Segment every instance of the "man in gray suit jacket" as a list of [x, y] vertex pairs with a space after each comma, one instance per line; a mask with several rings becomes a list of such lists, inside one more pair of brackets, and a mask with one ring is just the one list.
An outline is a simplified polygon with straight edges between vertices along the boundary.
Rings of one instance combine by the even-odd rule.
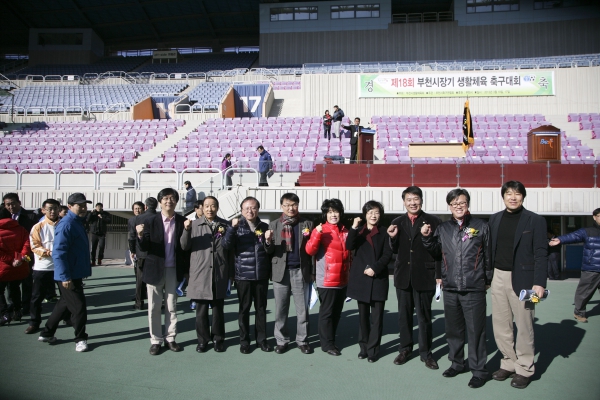
[[280, 200], [281, 207], [283, 212], [281, 217], [271, 222], [269, 227], [272, 232], [266, 240], [266, 252], [272, 255], [272, 277], [275, 302], [275, 324], [274, 335], [277, 341], [275, 352], [280, 355], [286, 352], [290, 341], [287, 325], [290, 301], [290, 296], [293, 294], [297, 318], [296, 342], [302, 353], [309, 354], [313, 352], [307, 342], [309, 329], [308, 308], [312, 279], [311, 275], [312, 267], [312, 257], [305, 253], [305, 245], [313, 225], [311, 221], [306, 220], [299, 215], [299, 197], [293, 193], [285, 193]]
[[[492, 311], [492, 319], [495, 341], [503, 357], [498, 371], [494, 372], [492, 378], [501, 382], [512, 376], [511, 386], [520, 389], [527, 387], [534, 372], [534, 327], [535, 303], [527, 301], [519, 301], [519, 294], [522, 289], [533, 290], [539, 298], [543, 297], [547, 281], [547, 249], [546, 222], [543, 217], [523, 208], [523, 201], [526, 195], [526, 190], [523, 184], [517, 181], [510, 181], [503, 184], [501, 192], [506, 209], [491, 216], [489, 223], [492, 246], [491, 262], [494, 268], [494, 275], [491, 285]], [[514, 338], [513, 319], [517, 329], [517, 336]]]

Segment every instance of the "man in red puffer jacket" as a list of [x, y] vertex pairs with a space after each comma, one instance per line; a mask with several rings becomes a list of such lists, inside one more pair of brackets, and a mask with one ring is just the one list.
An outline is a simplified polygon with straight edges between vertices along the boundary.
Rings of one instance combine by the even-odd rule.
[[[30, 253], [29, 233], [20, 225], [18, 221], [11, 218], [11, 214], [6, 208], [0, 209], [0, 325], [4, 325], [9, 323], [13, 320], [21, 321], [21, 295], [19, 286], [22, 280], [26, 278], [29, 274], [28, 254]], [[4, 296], [4, 291], [8, 285], [12, 304], [12, 310], [8, 305]]]

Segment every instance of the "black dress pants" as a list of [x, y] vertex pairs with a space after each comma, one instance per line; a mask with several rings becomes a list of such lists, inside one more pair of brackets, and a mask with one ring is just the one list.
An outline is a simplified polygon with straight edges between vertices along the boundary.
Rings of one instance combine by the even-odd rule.
[[406, 350], [412, 351], [413, 347], [413, 313], [416, 312], [419, 332], [418, 331], [419, 351], [420, 357], [425, 360], [431, 356], [432, 340], [432, 316], [431, 305], [435, 292], [433, 291], [416, 291], [410, 286], [406, 289], [402, 289], [396, 288], [396, 292], [398, 301], [398, 311], [399, 333], [400, 339], [399, 352]]
[[319, 333], [321, 348], [324, 351], [335, 349], [335, 337], [340, 318], [347, 292], [347, 287], [339, 289], [325, 288], [318, 287], [318, 292], [320, 304], [319, 313]]
[[[33, 283], [31, 300], [30, 305], [30, 326], [40, 327], [41, 322], [41, 317], [42, 301], [50, 296], [54, 293], [54, 270], [50, 271], [33, 271]], [[51, 293], [48, 289], [51, 288]]]
[[96, 253], [98, 249], [98, 259], [100, 260], [104, 259], [105, 239], [105, 235], [99, 235], [91, 234], [92, 243], [91, 254], [91, 259], [94, 263], [96, 260]]
[[[21, 310], [21, 293], [20, 288], [21, 280], [16, 281], [4, 281], [0, 282], [0, 315], [4, 315], [14, 310]], [[10, 299], [12, 303], [12, 308], [10, 308], [8, 304], [4, 294], [7, 287], [8, 287], [8, 294]]]
[[45, 327], [39, 336], [48, 337], [53, 337], [59, 325], [60, 321], [68, 317], [68, 312], [71, 312], [71, 320], [75, 333], [75, 342], [83, 340], [87, 340], [88, 336], [86, 332], [87, 314], [86, 301], [83, 288], [82, 279], [72, 279], [74, 288], [71, 290], [65, 288], [61, 285], [59, 286], [60, 298], [45, 325]]
[[134, 268], [136, 280], [135, 293], [135, 306], [141, 308], [144, 304], [144, 300], [147, 299], [147, 285], [143, 281], [142, 276], [143, 278], [143, 269], [145, 258], [138, 258], [137, 261], [134, 261]]
[[358, 163], [357, 158], [357, 152], [358, 144], [351, 144], [350, 165], [351, 164]]
[[361, 353], [365, 353], [370, 357], [378, 358], [379, 353], [383, 327], [383, 318], [385, 306], [385, 301], [373, 301], [369, 303], [358, 301], [359, 320], [360, 318], [358, 341]]
[[249, 321], [250, 317], [250, 309], [253, 302], [255, 311], [255, 336], [257, 345], [266, 341], [266, 310], [268, 286], [268, 279], [255, 281], [248, 281], [240, 280], [236, 281], [239, 304], [239, 314], [238, 319], [240, 331], [240, 344], [246, 346], [250, 345]]
[[[224, 299], [217, 299], [213, 300], [195, 300], [197, 304], [196, 315], [196, 324], [195, 324], [198, 341], [198, 344], [205, 345], [211, 340], [215, 343], [219, 343], [224, 341], [225, 335], [224, 306]], [[212, 305], [212, 324], [209, 323], [209, 305]]]
[[468, 364], [473, 376], [487, 380], [488, 374], [486, 367], [487, 358], [486, 343], [486, 295], [485, 291], [468, 292], [444, 291], [444, 304], [446, 336], [449, 349], [449, 359], [452, 363], [451, 367], [458, 371], [464, 371], [466, 367], [464, 359], [465, 329], [468, 339]]
[[324, 138], [330, 140], [331, 138], [331, 125], [324, 125]]

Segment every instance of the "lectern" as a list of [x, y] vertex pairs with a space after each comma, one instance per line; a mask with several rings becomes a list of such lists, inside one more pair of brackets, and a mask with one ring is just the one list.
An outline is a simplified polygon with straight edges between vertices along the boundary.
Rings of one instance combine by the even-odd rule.
[[361, 129], [360, 131], [358, 147], [357, 152], [357, 159], [359, 163], [372, 163], [374, 158], [373, 154], [375, 130], [367, 129]]
[[528, 162], [533, 163], [542, 162], [561, 163], [561, 134], [560, 129], [550, 125], [545, 125], [531, 130], [527, 135], [528, 153]]

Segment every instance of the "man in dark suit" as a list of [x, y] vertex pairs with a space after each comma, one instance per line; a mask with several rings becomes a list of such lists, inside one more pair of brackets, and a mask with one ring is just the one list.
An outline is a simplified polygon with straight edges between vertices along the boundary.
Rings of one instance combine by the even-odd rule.
[[410, 186], [403, 191], [402, 196], [407, 213], [393, 220], [388, 230], [390, 237], [390, 246], [397, 255], [394, 272], [394, 281], [398, 302], [398, 311], [400, 338], [399, 355], [394, 359], [394, 364], [401, 365], [407, 362], [411, 358], [413, 347], [413, 314], [416, 310], [419, 329], [419, 351], [421, 360], [428, 369], [439, 369], [438, 364], [433, 358], [431, 350], [432, 346], [432, 319], [431, 304], [435, 293], [436, 281], [441, 283], [441, 263], [439, 259], [435, 259], [423, 246], [420, 229], [425, 224], [429, 224], [433, 232], [441, 222], [439, 218], [422, 211], [422, 190], [416, 186]]
[[[32, 227], [38, 222], [39, 218], [32, 212], [25, 210], [21, 205], [20, 199], [17, 193], [8, 193], [3, 196], [3, 205], [11, 214], [12, 219], [18, 221], [19, 225], [26, 229], [28, 233], [31, 232]], [[30, 307], [33, 282], [31, 270], [34, 262], [34, 257], [32, 256], [32, 260], [30, 263], [30, 273], [27, 278], [23, 279], [21, 283], [22, 287], [21, 295], [23, 308], [22, 310], [14, 310], [17, 311], [22, 311], [23, 315], [28, 315], [30, 311]]]
[[[539, 298], [543, 297], [547, 279], [547, 228], [545, 218], [523, 208], [523, 201], [526, 195], [526, 190], [523, 184], [517, 181], [508, 181], [502, 186], [501, 193], [506, 209], [491, 216], [489, 222], [492, 247], [491, 261], [494, 268], [494, 277], [491, 285], [492, 307], [492, 320], [496, 343], [503, 356], [499, 370], [493, 373], [492, 378], [501, 382], [512, 376], [511, 387], [526, 388], [534, 372], [534, 325], [535, 303], [519, 301], [519, 294], [522, 289], [533, 289]], [[517, 327], [517, 338], [514, 337], [513, 320]]]
[[[177, 352], [182, 350], [175, 340], [177, 332], [176, 326], [177, 322], [176, 308], [177, 298], [176, 291], [178, 284], [189, 271], [190, 253], [181, 249], [180, 238], [183, 232], [185, 217], [175, 213], [175, 209], [179, 199], [179, 195], [176, 190], [167, 187], [158, 193], [157, 199], [161, 207], [161, 212], [139, 224], [136, 227], [140, 249], [147, 252], [143, 268], [143, 280], [147, 285], [148, 294], [149, 324], [151, 340], [150, 355], [158, 355], [164, 341], [171, 351]], [[163, 301], [163, 290], [166, 296], [165, 317], [165, 328], [163, 334], [161, 319], [161, 308]]]
[[312, 222], [300, 216], [298, 209], [299, 205], [299, 197], [293, 193], [284, 193], [279, 201], [283, 212], [280, 218], [276, 219], [270, 223], [269, 227], [272, 232], [270, 240], [266, 241], [266, 252], [272, 256], [272, 277], [275, 302], [275, 322], [274, 335], [277, 342], [275, 353], [280, 354], [286, 353], [290, 340], [287, 325], [290, 301], [290, 296], [294, 297], [295, 308], [297, 318], [296, 343], [303, 354], [309, 354], [313, 352], [308, 343], [309, 328], [308, 307], [311, 281], [312, 263], [312, 257], [305, 253], [305, 245], [313, 226]]
[[364, 127], [360, 126], [360, 118], [356, 117], [354, 120], [354, 125], [347, 126], [343, 126], [343, 128], [350, 131], [351, 135], [350, 140], [351, 149], [350, 164], [358, 162], [357, 158], [357, 154], [358, 146], [359, 136], [364, 128]]

